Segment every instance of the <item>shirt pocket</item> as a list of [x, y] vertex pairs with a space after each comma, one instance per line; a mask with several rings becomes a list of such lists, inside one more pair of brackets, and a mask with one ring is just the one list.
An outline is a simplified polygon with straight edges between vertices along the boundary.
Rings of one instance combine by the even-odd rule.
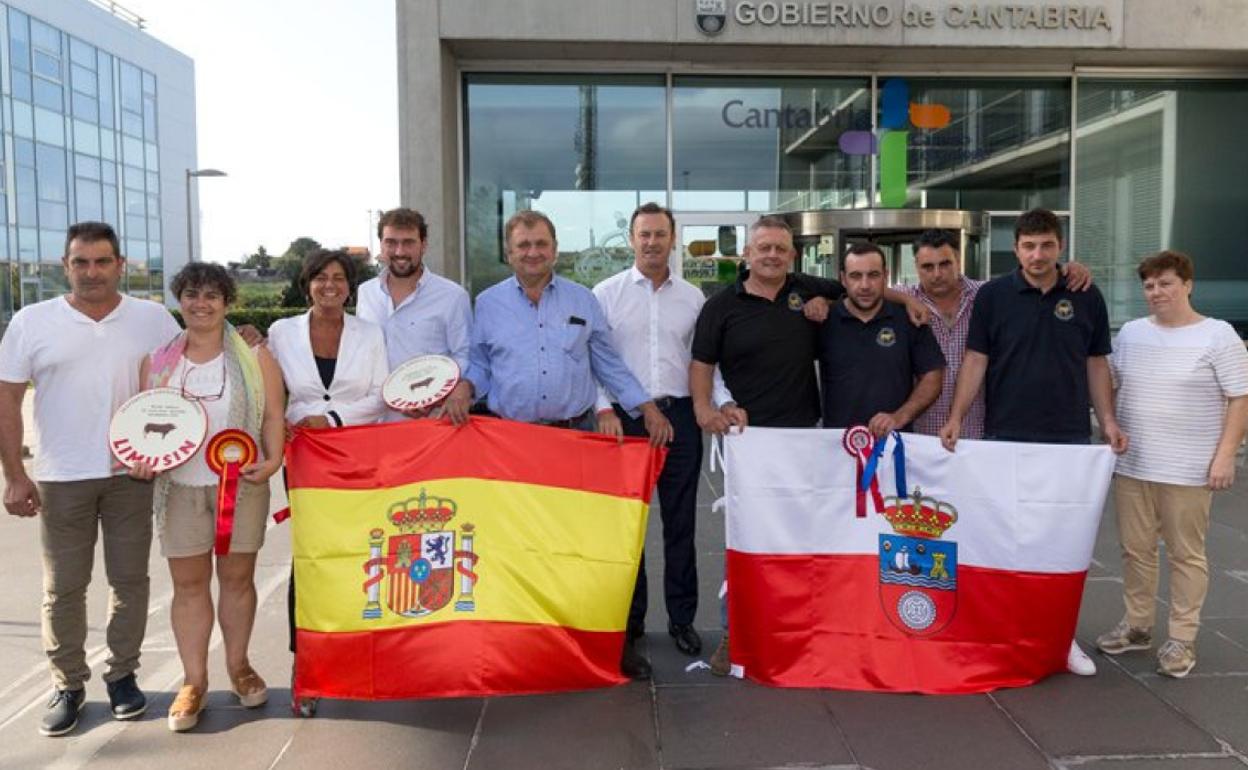
[[566, 355], [573, 360], [579, 362], [584, 360], [588, 353], [589, 328], [587, 324], [567, 323], [562, 333], [562, 347]]

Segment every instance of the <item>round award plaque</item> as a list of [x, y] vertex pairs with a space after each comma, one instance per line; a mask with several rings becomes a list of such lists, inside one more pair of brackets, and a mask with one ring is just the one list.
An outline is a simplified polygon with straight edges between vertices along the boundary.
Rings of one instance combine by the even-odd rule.
[[115, 458], [126, 467], [132, 467], [144, 461], [156, 471], [166, 471], [186, 463], [199, 450], [205, 439], [207, 430], [207, 414], [198, 402], [185, 399], [177, 388], [162, 387], [140, 392], [122, 405], [112, 418], [109, 430], [109, 446]]
[[382, 393], [385, 403], [392, 408], [400, 411], [408, 409], [426, 409], [432, 407], [448, 396], [460, 379], [460, 369], [453, 359], [439, 355], [425, 355], [408, 360], [394, 369], [387, 378], [383, 386]]

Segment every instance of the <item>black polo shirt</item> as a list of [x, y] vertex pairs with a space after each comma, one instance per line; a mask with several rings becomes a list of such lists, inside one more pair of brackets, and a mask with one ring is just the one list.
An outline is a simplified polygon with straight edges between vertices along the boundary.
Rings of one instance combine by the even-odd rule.
[[708, 299], [698, 317], [692, 347], [692, 356], [695, 361], [719, 366], [726, 385], [738, 405], [746, 410], [750, 425], [769, 427], [813, 427], [820, 417], [819, 400], [815, 369], [817, 325], [805, 319], [801, 306], [812, 297], [821, 296], [834, 301], [844, 295], [840, 282], [802, 274], [791, 274], [773, 302], [748, 293], [743, 286], [749, 272], [743, 272], [734, 285], [725, 288]]
[[841, 428], [868, 423], [876, 413], [895, 411], [911, 396], [917, 377], [946, 366], [946, 360], [930, 327], [911, 324], [904, 305], [884, 301], [873, 319], [864, 322], [852, 314], [842, 300], [835, 305], [819, 332], [819, 358], [822, 386], [824, 427]]
[[980, 288], [975, 300], [968, 332], [967, 348], [987, 355], [985, 437], [1007, 440], [1065, 443], [1086, 440], [1090, 433], [1087, 358], [1111, 354], [1107, 307], [1096, 285], [1081, 293], [1067, 289], [1063, 275], [1046, 295], [1025, 281], [1020, 269], [992, 280]]

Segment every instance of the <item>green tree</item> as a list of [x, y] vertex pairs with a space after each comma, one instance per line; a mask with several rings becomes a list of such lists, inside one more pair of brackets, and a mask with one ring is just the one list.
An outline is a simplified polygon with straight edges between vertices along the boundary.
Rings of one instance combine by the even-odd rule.
[[271, 268], [273, 258], [267, 251], [263, 245], [260, 245], [255, 252], [247, 256], [243, 262], [241, 267], [261, 270], [267, 270]]

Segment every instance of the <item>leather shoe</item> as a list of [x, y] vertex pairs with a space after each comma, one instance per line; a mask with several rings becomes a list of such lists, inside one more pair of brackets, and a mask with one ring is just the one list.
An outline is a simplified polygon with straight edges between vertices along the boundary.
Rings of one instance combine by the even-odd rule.
[[674, 640], [678, 650], [688, 656], [695, 656], [701, 653], [702, 647], [702, 640], [691, 624], [677, 624], [669, 622], [668, 633]]
[[645, 680], [651, 678], [652, 668], [649, 662], [636, 649], [631, 641], [625, 641], [620, 666], [621, 673], [633, 680]]

